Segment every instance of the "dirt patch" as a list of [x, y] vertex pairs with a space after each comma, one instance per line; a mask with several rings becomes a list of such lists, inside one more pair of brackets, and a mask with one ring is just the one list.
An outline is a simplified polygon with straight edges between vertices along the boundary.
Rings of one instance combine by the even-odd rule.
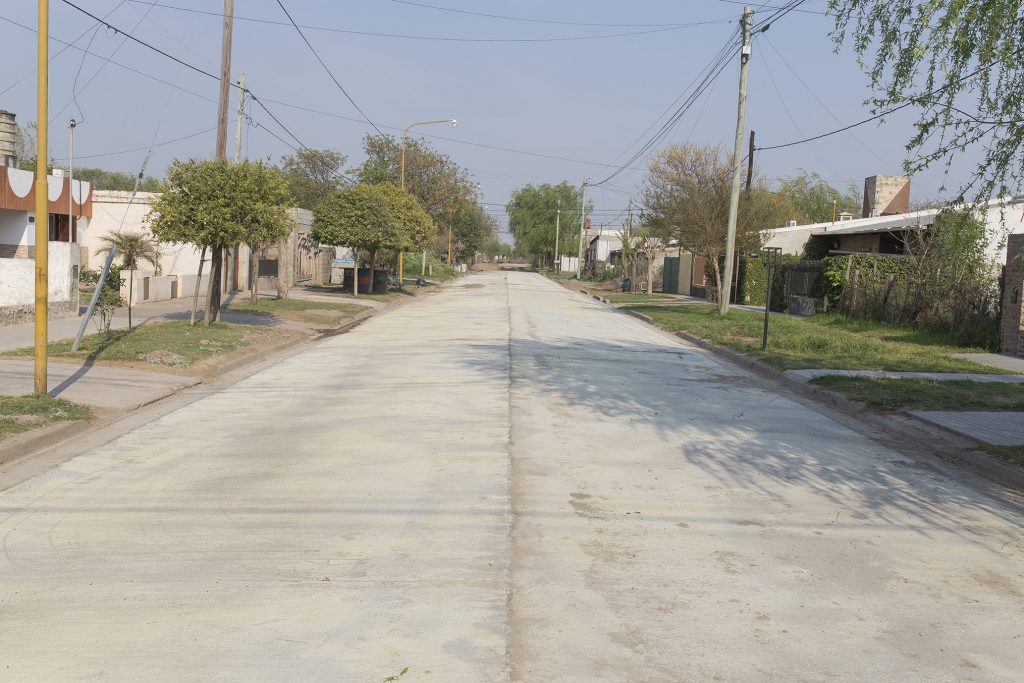
[[[167, 366], [172, 367], [186, 367], [190, 365], [189, 360], [183, 356], [164, 349], [162, 349], [140, 356], [140, 360], [150, 364]], [[200, 343], [206, 343], [205, 339]]]

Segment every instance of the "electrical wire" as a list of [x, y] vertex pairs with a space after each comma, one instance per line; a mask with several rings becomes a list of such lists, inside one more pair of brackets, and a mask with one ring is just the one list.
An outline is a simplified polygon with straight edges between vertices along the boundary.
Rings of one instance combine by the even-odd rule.
[[341, 84], [317, 52], [289, 12], [283, 3], [283, 0], [277, 0], [277, 3], [314, 56], [333, 81], [337, 87], [351, 104], [362, 116], [367, 123], [376, 130], [378, 134], [383, 135], [382, 131], [378, 127], [365, 113]]
[[[154, 142], [148, 146], [139, 147], [111, 152], [87, 155], [76, 155], [74, 159], [89, 159], [120, 155], [149, 150], [153, 148], [164, 146], [194, 138], [212, 132], [216, 130], [216, 126], [170, 140], [159, 142]], [[55, 161], [64, 161], [67, 157], [56, 157]]]
[[390, 0], [394, 2], [400, 4], [429, 9], [452, 13], [520, 22], [561, 25], [597, 27], [638, 28], [645, 27], [679, 27], [680, 23], [632, 24], [610, 23], [581, 22], [535, 19], [492, 14], [444, 7], [405, 0]]
[[589, 187], [597, 187], [604, 184], [613, 179], [646, 155], [665, 137], [669, 134], [693, 105], [718, 77], [728, 64], [731, 58], [731, 52], [735, 45], [736, 30], [735, 29], [725, 43], [711, 60], [701, 71], [684, 93], [689, 93], [673, 114], [667, 119], [653, 136], [631, 156], [627, 160], [623, 165], [601, 180], [587, 183]]
[[[712, 23], [724, 23], [728, 20], [711, 20], [636, 31], [607, 34], [580, 36], [567, 36], [536, 38], [475, 38], [415, 35], [362, 31], [319, 26], [301, 25], [301, 28], [360, 36], [427, 41], [477, 43], [535, 43], [585, 41], [645, 35], [706, 25]], [[161, 8], [218, 17], [223, 17], [222, 13], [170, 5], [160, 5]], [[290, 25], [286, 22], [235, 15], [234, 19], [257, 23], [286, 26]], [[152, 4], [143, 0], [130, 0], [140, 4]]]
[[[812, 97], [831, 117], [836, 123], [842, 125], [842, 121], [838, 117], [817, 94], [814, 90], [810, 88], [781, 52], [776, 47], [765, 33], [762, 37], [770, 48], [789, 70], [797, 80]], [[855, 133], [851, 133], [851, 136], [864, 150], [868, 152], [884, 165], [892, 170], [897, 171], [896, 167], [882, 157], [865, 143]]]
[[[110, 62], [114, 55], [123, 47], [127, 40], [122, 40], [105, 59], [79, 91], [78, 82], [88, 51], [100, 29], [100, 25], [98, 23], [95, 30], [86, 47], [81, 60], [72, 85], [72, 98], [51, 117], [49, 122], [56, 120], [73, 102], [79, 114], [78, 126], [85, 122], [85, 117], [77, 98], [95, 79]], [[155, 4], [148, 7], [143, 15], [131, 30], [136, 31], [156, 5]]]
[[[63, 43], [64, 47], [48, 58], [48, 64], [62, 54], [89, 33], [94, 28], [90, 27], [77, 37], [70, 43]], [[33, 69], [26, 74], [7, 87], [0, 91], [1, 96], [37, 72]], [[121, 2], [106, 14], [104, 18], [109, 17], [130, 0], [121, 0]], [[26, 28], [26, 26], [0, 16], [0, 19], [21, 27]]]

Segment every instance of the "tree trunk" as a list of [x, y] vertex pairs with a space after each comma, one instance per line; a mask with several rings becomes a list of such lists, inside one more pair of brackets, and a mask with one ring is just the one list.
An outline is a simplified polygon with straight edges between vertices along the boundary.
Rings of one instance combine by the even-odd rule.
[[721, 289], [722, 285], [720, 269], [718, 263], [718, 254], [710, 254], [706, 256], [706, 261], [712, 265], [712, 270], [715, 282], [716, 292], [715, 300], [718, 301], [721, 296]]
[[199, 293], [201, 284], [201, 279], [206, 253], [206, 247], [204, 246], [201, 251], [200, 261], [194, 293], [193, 302], [190, 319], [190, 326], [194, 326], [198, 304]]
[[134, 273], [134, 269], [130, 270], [129, 287], [128, 310], [128, 330], [130, 331], [132, 328], [132, 305], [133, 289]]
[[294, 257], [289, 248], [289, 237], [285, 237], [280, 239], [278, 246], [278, 263], [277, 286], [278, 299], [288, 299], [289, 288], [291, 285], [291, 267]]
[[369, 266], [369, 275], [368, 294], [374, 294], [375, 267], [377, 251], [378, 250], [374, 249], [370, 251]]
[[215, 261], [214, 270], [211, 274], [211, 280], [215, 282], [215, 288], [213, 292], [213, 304], [211, 312], [211, 322], [217, 322], [220, 318], [220, 312], [222, 304], [223, 281], [225, 276], [224, 259], [225, 247], [219, 245], [214, 252], [216, 260]]
[[250, 275], [249, 279], [250, 293], [250, 302], [254, 307], [258, 302], [258, 265], [262, 249], [252, 245], [250, 247], [250, 262], [249, 267]]
[[648, 272], [647, 293], [649, 297], [653, 292], [653, 277], [654, 273], [653, 264], [653, 255], [648, 254]]
[[204, 327], [209, 327], [213, 317], [214, 295], [218, 288], [217, 277], [217, 257], [219, 253], [219, 247], [210, 247], [211, 260], [210, 271], [206, 296], [205, 301], [203, 324]]

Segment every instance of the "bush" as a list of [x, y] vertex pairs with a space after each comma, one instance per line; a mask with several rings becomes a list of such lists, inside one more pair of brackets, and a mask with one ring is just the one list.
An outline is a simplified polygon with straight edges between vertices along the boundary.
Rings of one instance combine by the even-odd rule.
[[887, 256], [860, 254], [824, 258], [824, 286], [830, 305], [847, 315], [914, 327], [946, 331], [963, 344], [992, 349], [998, 348], [999, 304], [998, 270], [985, 257], [986, 238], [984, 221], [970, 213], [949, 211], [939, 214], [930, 230], [911, 231], [905, 241], [905, 256]]
[[[767, 272], [766, 263], [763, 258], [753, 259], [741, 259], [739, 268], [737, 300], [743, 304], [757, 306], [764, 306], [767, 287]], [[788, 283], [790, 270], [795, 264], [800, 262], [800, 257], [793, 255], [784, 255], [776, 263], [772, 277], [772, 288], [770, 309], [776, 311], [786, 311], [788, 304]]]

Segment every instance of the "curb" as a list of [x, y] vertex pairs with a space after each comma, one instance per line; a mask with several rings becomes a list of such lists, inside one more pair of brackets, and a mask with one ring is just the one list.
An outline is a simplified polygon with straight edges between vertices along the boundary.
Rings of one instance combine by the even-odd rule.
[[[762, 362], [684, 332], [674, 332], [675, 336], [728, 362], [781, 385], [804, 398], [857, 419], [901, 442], [912, 441], [920, 442], [930, 436], [933, 441], [937, 430], [957, 438], [963, 445], [934, 446], [934, 454], [969, 465], [997, 483], [1024, 489], [1024, 470], [999, 460], [977, 449], [980, 444], [967, 436], [939, 427], [934, 428], [908, 414], [888, 415], [875, 413], [863, 404], [836, 393], [793, 377]], [[614, 308], [616, 310], [655, 326], [651, 317], [628, 309]], [[595, 300], [604, 298], [594, 295]]]
[[92, 428], [101, 426], [104, 420], [84, 421], [79, 420], [53, 424], [19, 435], [15, 435], [9, 438], [0, 450], [0, 466], [32, 454], [43, 449], [58, 445]]

